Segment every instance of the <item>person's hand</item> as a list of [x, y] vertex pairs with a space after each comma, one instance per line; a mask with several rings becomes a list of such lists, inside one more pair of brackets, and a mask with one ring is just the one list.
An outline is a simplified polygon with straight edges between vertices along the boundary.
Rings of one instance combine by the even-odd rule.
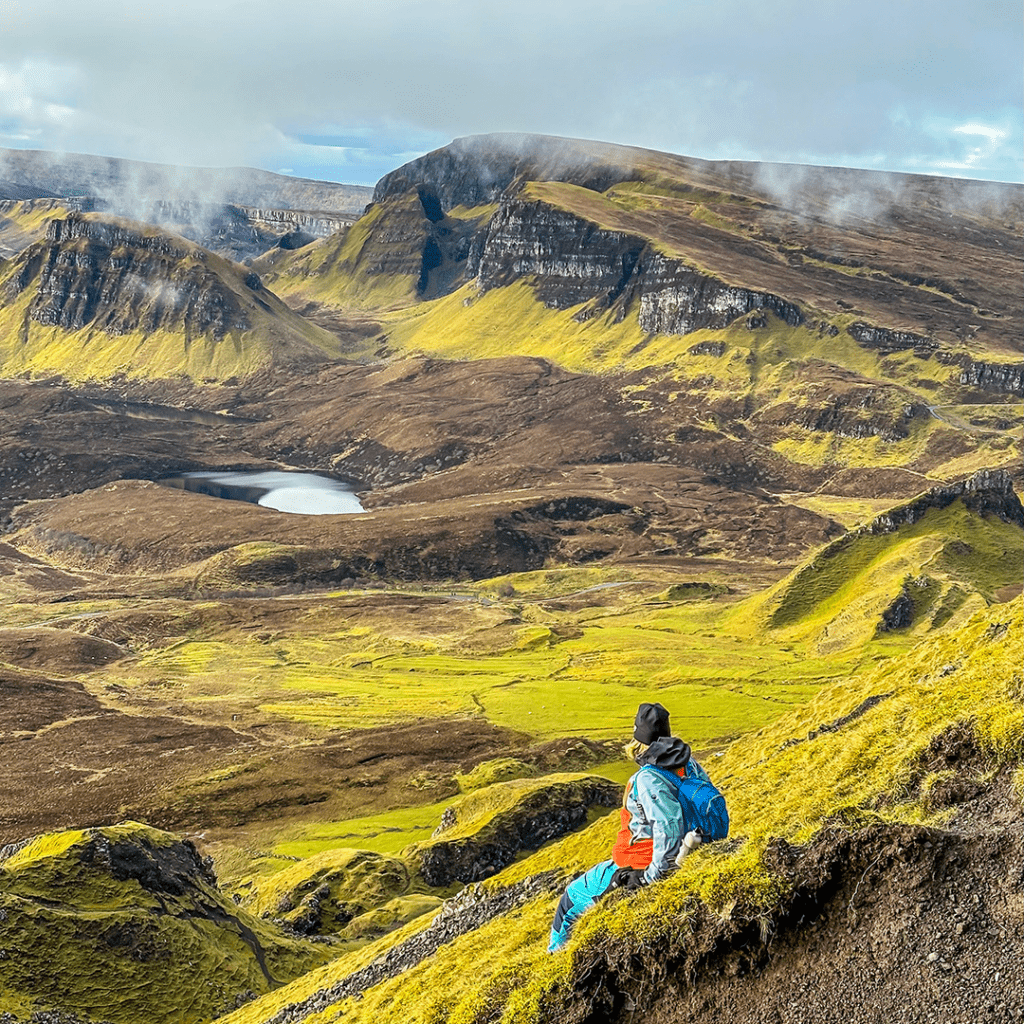
[[643, 869], [637, 869], [624, 867], [618, 869], [612, 877], [611, 887], [625, 889], [628, 891], [634, 891], [646, 885], [646, 881]]

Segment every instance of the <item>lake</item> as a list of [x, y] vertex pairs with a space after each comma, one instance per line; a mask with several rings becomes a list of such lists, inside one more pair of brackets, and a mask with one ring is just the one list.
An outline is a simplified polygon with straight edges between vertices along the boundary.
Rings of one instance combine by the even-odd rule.
[[334, 479], [314, 473], [283, 471], [207, 471], [183, 473], [158, 480], [158, 484], [231, 500], [242, 500], [287, 513], [310, 515], [351, 514], [365, 511], [351, 486]]

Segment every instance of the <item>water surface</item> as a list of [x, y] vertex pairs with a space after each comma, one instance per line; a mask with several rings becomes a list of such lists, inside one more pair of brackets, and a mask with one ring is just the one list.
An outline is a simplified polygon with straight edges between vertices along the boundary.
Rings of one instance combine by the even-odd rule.
[[360, 513], [364, 510], [351, 485], [314, 473], [284, 471], [197, 471], [159, 480], [160, 484], [232, 500], [243, 500], [288, 513], [311, 515], [342, 514]]

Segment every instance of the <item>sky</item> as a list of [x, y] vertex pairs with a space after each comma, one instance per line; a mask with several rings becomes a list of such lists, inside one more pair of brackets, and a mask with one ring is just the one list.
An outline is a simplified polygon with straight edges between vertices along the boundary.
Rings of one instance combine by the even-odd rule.
[[699, 157], [847, 166], [1009, 181], [1024, 181], [1024, 21], [1019, 0], [644, 0], [281, 0], [0, 0], [0, 147], [92, 153], [192, 166], [251, 166], [301, 176], [368, 185], [406, 161], [464, 135], [502, 131], [549, 134], [632, 145]]

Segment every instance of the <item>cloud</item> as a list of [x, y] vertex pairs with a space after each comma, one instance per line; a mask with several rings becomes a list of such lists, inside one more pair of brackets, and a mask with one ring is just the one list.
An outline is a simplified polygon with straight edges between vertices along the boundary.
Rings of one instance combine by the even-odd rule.
[[0, 120], [9, 124], [20, 124], [28, 131], [36, 130], [41, 131], [47, 127], [66, 125], [75, 114], [75, 109], [61, 100], [72, 91], [76, 77], [73, 69], [55, 64], [43, 59], [22, 58], [18, 61], [0, 62]]
[[953, 133], [968, 137], [964, 142], [972, 142], [958, 159], [941, 161], [936, 165], [940, 168], [948, 170], [971, 172], [983, 171], [1002, 162], [1000, 158], [1004, 148], [1004, 142], [1010, 134], [1007, 130], [975, 123], [971, 123], [952, 128]]
[[[917, 171], [964, 163], [973, 173], [1018, 178], [1022, 172], [1019, 84], [1022, 72], [1019, 5], [1001, 0], [974, 6], [968, 19], [952, 0], [861, 0], [856, 4], [823, 4], [810, 0], [713, 0], [611, 2], [607, 0], [448, 0], [443, 6], [426, 0], [332, 0], [293, 0], [285, 5], [256, 0], [180, 0], [168, 5], [129, 5], [121, 0], [6, 0], [1, 38], [0, 146], [37, 138], [42, 146], [197, 165], [253, 163], [368, 182], [405, 159], [463, 134], [516, 130], [598, 139], [708, 157], [847, 164]], [[989, 152], [971, 154], [992, 140], [950, 128], [996, 125], [1008, 134]]]
[[954, 127], [953, 132], [968, 135], [977, 135], [985, 137], [991, 142], [997, 143], [1003, 140], [1008, 133], [1004, 130], [988, 126], [976, 124], [968, 124]]

